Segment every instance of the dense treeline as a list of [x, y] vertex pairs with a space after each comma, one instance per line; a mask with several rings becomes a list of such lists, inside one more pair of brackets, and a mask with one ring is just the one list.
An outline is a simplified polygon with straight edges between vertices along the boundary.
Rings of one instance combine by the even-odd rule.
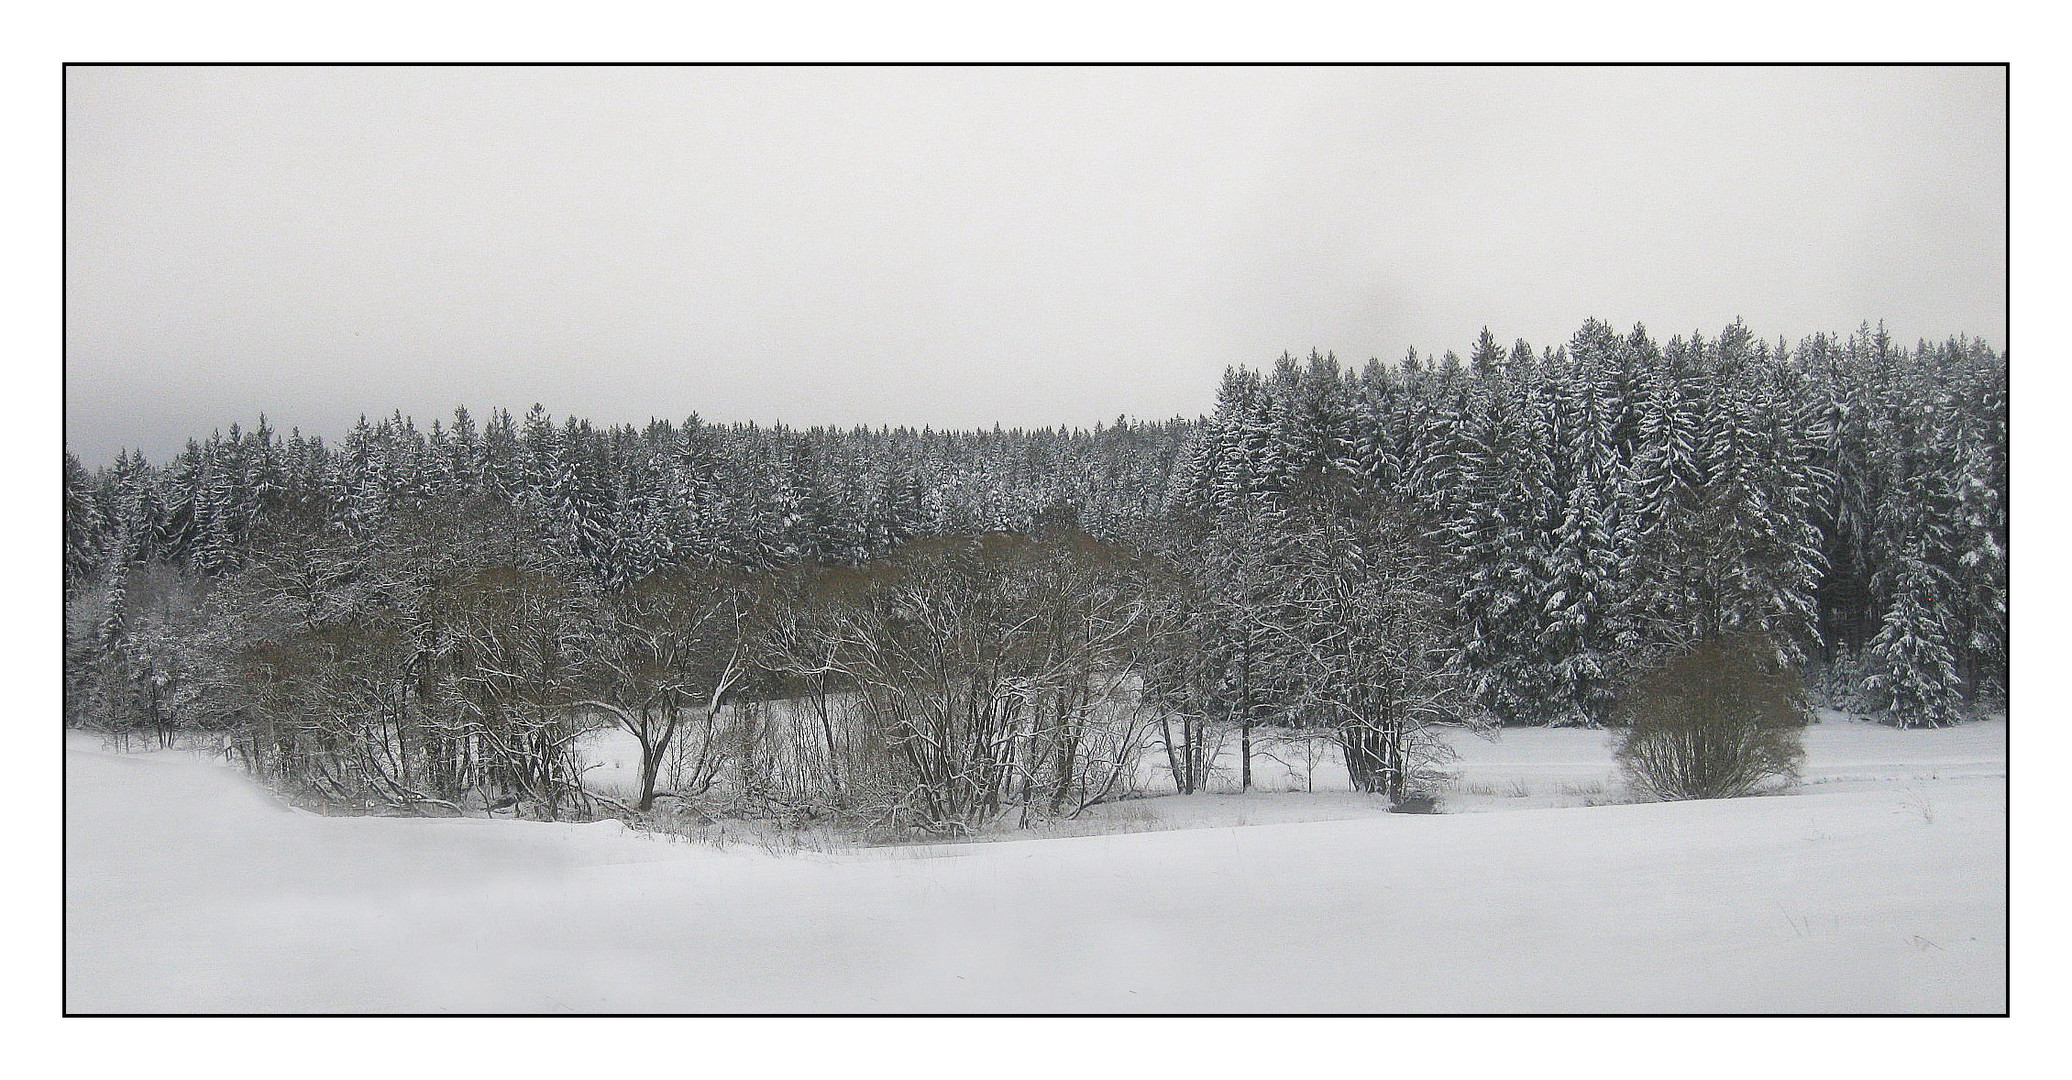
[[1432, 773], [1437, 723], [1600, 724], [1635, 671], [1703, 641], [1758, 632], [1804, 666], [1830, 702], [1912, 724], [1942, 724], [2006, 689], [2006, 361], [1976, 340], [1899, 348], [1880, 331], [1767, 344], [1742, 327], [1658, 343], [1590, 321], [1561, 347], [1501, 346], [1486, 329], [1470, 352], [1344, 369], [1329, 355], [1227, 373], [1212, 417], [1071, 431], [798, 430], [689, 421], [603, 429], [545, 413], [363, 422], [338, 444], [235, 426], [157, 467], [130, 453], [93, 472], [65, 455], [67, 722], [123, 733], [210, 730], [281, 787], [331, 803], [453, 813], [507, 804], [544, 817], [598, 812], [573, 745], [590, 725], [618, 724], [642, 747], [639, 810], [665, 794], [740, 811], [849, 814], [876, 823], [956, 830], [1006, 815], [1068, 814], [1133, 786], [1146, 751], [1182, 792], [1202, 788], [1228, 734], [1247, 784], [1255, 728], [1299, 726], [1334, 738], [1357, 787], [1402, 798]]
[[1592, 320], [1560, 348], [1502, 347], [1486, 329], [1464, 363], [1455, 353], [1344, 372], [1329, 356], [1227, 373], [1216, 412], [1195, 442], [1180, 502], [1225, 516], [1311, 503], [1320, 477], [1409, 502], [1447, 556], [1446, 588], [1460, 614], [1457, 656], [1479, 706], [1502, 723], [1602, 723], [1622, 678], [1636, 665], [1733, 631], [1762, 630], [1790, 655], [1810, 662], [1831, 700], [1848, 708], [1886, 712], [1903, 725], [1945, 723], [1963, 702], [2004, 694], [2006, 674], [2007, 392], [2005, 360], [1975, 340], [1899, 349], [1880, 331], [1770, 346], [1736, 323], [1711, 340], [1696, 334], [1658, 345], [1640, 327], [1625, 335]]

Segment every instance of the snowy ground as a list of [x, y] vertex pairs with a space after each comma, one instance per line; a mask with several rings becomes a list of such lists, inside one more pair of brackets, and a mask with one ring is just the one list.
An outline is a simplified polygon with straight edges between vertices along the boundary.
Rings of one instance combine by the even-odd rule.
[[79, 737], [67, 742], [66, 1006], [72, 1012], [143, 1011], [1443, 1011], [1999, 1012], [2006, 1006], [2005, 722], [1910, 733], [1834, 718], [1808, 731], [1807, 783], [1791, 796], [1688, 804], [1584, 805], [1621, 799], [1603, 733], [1514, 729], [1495, 742], [1466, 739], [1442, 816], [1397, 816], [1350, 792], [1276, 793], [1141, 799], [1110, 808], [1109, 835], [784, 856], [646, 839], [609, 824], [583, 826], [475, 820], [335, 819], [284, 810], [235, 772], [178, 754], [114, 755]]
[[[1042, 833], [1052, 836], [1354, 819], [1388, 813], [1385, 800], [1351, 793], [1343, 764], [1327, 738], [1308, 743], [1262, 731], [1254, 747], [1254, 789], [1240, 797], [1240, 769], [1236, 738], [1224, 741], [1208, 794], [1186, 799], [1160, 798], [1127, 799], [1087, 810], [1081, 820], [1046, 826]], [[1612, 760], [1613, 732], [1513, 727], [1483, 738], [1458, 729], [1441, 733], [1459, 757], [1445, 768], [1452, 778], [1439, 786], [1441, 810], [1447, 814], [1595, 806], [1635, 801]], [[2006, 727], [2004, 719], [1933, 731], [1904, 731], [1823, 710], [1821, 722], [1808, 727], [1801, 793], [1886, 788], [1901, 790], [1941, 779], [2000, 778], [2006, 774]], [[624, 730], [606, 728], [587, 735], [580, 745], [590, 787], [629, 801], [637, 791], [639, 748]], [[1160, 754], [1145, 757], [1140, 784], [1144, 794], [1170, 796], [1174, 790]]]

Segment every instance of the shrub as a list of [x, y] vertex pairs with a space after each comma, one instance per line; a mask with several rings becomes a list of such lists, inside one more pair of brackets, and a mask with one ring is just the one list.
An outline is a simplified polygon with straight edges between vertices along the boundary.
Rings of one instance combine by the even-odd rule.
[[1392, 803], [1389, 808], [1391, 813], [1412, 814], [1435, 814], [1439, 812], [1437, 797], [1429, 793], [1413, 792], [1406, 795]]
[[1791, 782], [1803, 757], [1803, 729], [1810, 717], [1797, 675], [1765, 636], [1741, 635], [1707, 642], [1637, 677], [1620, 698], [1613, 717], [1628, 727], [1615, 756], [1636, 791], [1660, 800], [1724, 798], [1749, 794], [1767, 781]]

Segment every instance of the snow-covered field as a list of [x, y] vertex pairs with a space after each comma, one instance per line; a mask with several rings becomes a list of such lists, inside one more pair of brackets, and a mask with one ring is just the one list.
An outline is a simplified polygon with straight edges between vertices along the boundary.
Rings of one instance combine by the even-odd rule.
[[1101, 835], [783, 856], [648, 839], [611, 824], [324, 818], [283, 809], [236, 772], [180, 754], [115, 755], [76, 735], [67, 742], [66, 1006], [69, 1011], [641, 1011], [1998, 1012], [2006, 1008], [2006, 723], [1907, 733], [1834, 717], [1808, 731], [1807, 783], [1788, 796], [1686, 804], [1623, 805], [1603, 732], [1512, 730], [1493, 743], [1464, 737], [1442, 816], [1397, 816], [1350, 792], [1270, 792], [1143, 799], [1104, 808]]

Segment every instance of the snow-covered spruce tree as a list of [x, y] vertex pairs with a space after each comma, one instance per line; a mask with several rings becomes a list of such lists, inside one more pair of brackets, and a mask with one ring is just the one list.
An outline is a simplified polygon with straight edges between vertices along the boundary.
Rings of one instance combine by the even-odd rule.
[[205, 457], [196, 476], [191, 502], [194, 524], [194, 533], [188, 556], [188, 566], [196, 573], [207, 576], [217, 576], [234, 569], [240, 558], [239, 546], [233, 533], [236, 528], [234, 520], [239, 515], [228, 469]]
[[65, 598], [65, 723], [69, 726], [113, 735], [127, 731], [126, 723], [119, 719], [116, 696], [124, 692], [123, 650], [127, 641], [129, 560], [120, 557], [122, 538], [117, 538], [103, 568], [89, 582]]
[[1327, 477], [1358, 472], [1355, 453], [1353, 382], [1339, 366], [1334, 355], [1320, 355], [1313, 351], [1305, 364], [1283, 355], [1267, 388], [1273, 449], [1270, 456], [1273, 488], [1283, 492], [1313, 486]]
[[[1945, 394], [1936, 394], [1925, 407], [1893, 410], [1877, 419], [1872, 438], [1883, 499], [1875, 510], [1870, 539], [1876, 563], [1869, 586], [1879, 627], [1864, 649], [1865, 687], [1873, 707], [1888, 712], [1902, 727], [1943, 723], [1955, 717], [1963, 685], [1956, 667], [1957, 650], [1963, 645], [1963, 602], [1955, 572], [1960, 568], [1961, 458], [1954, 435], [1959, 426]], [[1926, 396], [1934, 389], [1929, 372], [1910, 378], [1909, 396]]]
[[68, 597], [89, 581], [105, 561], [103, 550], [109, 534], [105, 515], [95, 483], [78, 459], [69, 452], [65, 452], [63, 463], [63, 533], [62, 578], [65, 593]]
[[1954, 584], [1945, 570], [1928, 557], [1925, 542], [1915, 542], [1899, 554], [1897, 565], [1888, 569], [1889, 582], [1880, 590], [1891, 596], [1882, 626], [1867, 648], [1865, 686], [1876, 705], [1902, 727], [1941, 726], [1956, 719], [1960, 684], [1952, 646], [1956, 631], [1949, 614]]
[[380, 534], [389, 510], [390, 490], [386, 475], [387, 459], [378, 446], [379, 434], [363, 415], [346, 438], [334, 466], [340, 491], [338, 502], [342, 524], [353, 536], [367, 538]]
[[1406, 451], [1397, 432], [1407, 435], [1418, 424], [1394, 424], [1395, 415], [1404, 410], [1407, 394], [1397, 376], [1376, 359], [1368, 362], [1362, 369], [1351, 391], [1353, 413], [1350, 426], [1349, 468], [1375, 490], [1409, 494], [1411, 484], [1405, 460], [1421, 451], [1421, 447]]
[[1767, 349], [1736, 322], [1715, 341], [1672, 339], [1642, 409], [1636, 545], [1627, 573], [1635, 583], [1636, 646], [1643, 653], [1677, 649], [1746, 629], [1763, 631], [1795, 658], [1817, 639], [1813, 592], [1822, 566], [1820, 539], [1810, 520], [1831, 481], [1818, 462], [1818, 414], [1789, 384], [1793, 375], [1772, 362]]
[[881, 557], [922, 534], [925, 528], [922, 514], [923, 484], [910, 468], [893, 461], [877, 463], [871, 484], [869, 508], [861, 543], [871, 559]]
[[1548, 663], [1547, 722], [1553, 725], [1599, 726], [1606, 720], [1623, 660], [1619, 639], [1624, 630], [1620, 567], [1618, 486], [1587, 473], [1579, 476], [1568, 497], [1548, 560], [1547, 593], [1539, 608], [1543, 622], [1542, 643]]
[[1493, 380], [1500, 374], [1509, 354], [1499, 343], [1486, 324], [1480, 331], [1469, 360], [1470, 373], [1474, 379], [1485, 382]]
[[1542, 649], [1542, 619], [1547, 589], [1548, 541], [1560, 519], [1550, 486], [1549, 431], [1535, 385], [1537, 360], [1525, 349], [1508, 363], [1506, 376], [1492, 382], [1477, 382], [1465, 433], [1458, 516], [1448, 523], [1462, 623], [1462, 660], [1479, 707], [1501, 724], [1537, 724], [1547, 720], [1545, 696], [1552, 682]]
[[1182, 795], [1203, 789], [1214, 761], [1214, 731], [1240, 729], [1240, 784], [1250, 787], [1250, 737], [1265, 708], [1270, 658], [1261, 641], [1260, 607], [1266, 600], [1259, 566], [1276, 529], [1279, 506], [1275, 496], [1289, 484], [1288, 458], [1302, 454], [1306, 441], [1296, 420], [1292, 389], [1302, 375], [1291, 356], [1283, 356], [1277, 367], [1274, 391], [1257, 373], [1245, 368], [1227, 368], [1213, 414], [1198, 432], [1175, 488], [1173, 530], [1156, 542], [1174, 566], [1173, 581], [1158, 606], [1145, 692], [1162, 708], [1161, 731], [1174, 784]]
[[1690, 629], [1717, 608], [1705, 586], [1711, 561], [1692, 557], [1710, 526], [1702, 507], [1709, 475], [1705, 472], [1705, 404], [1711, 396], [1702, 338], [1691, 341], [1673, 337], [1664, 351], [1648, 358], [1636, 419], [1634, 546], [1624, 574], [1637, 585], [1633, 597], [1636, 628], [1649, 642], [1694, 640], [1705, 637], [1707, 628]]
[[102, 624], [88, 635], [93, 670], [86, 681], [91, 690], [82, 719], [88, 727], [126, 739], [132, 735], [145, 735], [170, 748], [178, 735], [203, 727], [208, 714], [201, 706], [208, 669], [207, 657], [199, 647], [200, 608], [208, 583], [179, 568], [162, 564], [123, 565], [111, 572], [108, 591], [101, 598]]
[[615, 537], [613, 517], [613, 465], [605, 437], [586, 422], [572, 417], [565, 421], [561, 449], [561, 472], [550, 493], [551, 520], [559, 520], [561, 532], [560, 552], [584, 565], [595, 580], [603, 580]]
[[100, 631], [107, 621], [107, 606], [117, 572], [111, 557], [117, 541], [110, 526], [110, 516], [103, 504], [101, 486], [69, 450], [63, 460], [63, 547], [62, 554], [64, 723], [69, 727], [81, 726], [104, 711], [98, 704], [99, 683], [96, 670], [104, 643]]
[[[1821, 623], [1836, 665], [1847, 666], [1880, 630], [1889, 611], [1894, 567], [1920, 527], [1953, 528], [1961, 515], [1954, 501], [1968, 443], [1965, 400], [1975, 358], [1997, 374], [2001, 363], [1985, 349], [1922, 347], [1911, 352], [1896, 345], [1882, 326], [1863, 325], [1843, 343], [1816, 336], [1801, 345], [1793, 366], [1811, 380], [1829, 416], [1828, 468], [1834, 477], [1833, 496], [1817, 515], [1829, 563], [1818, 592]], [[1930, 539], [1928, 560], [1955, 574], [1963, 543], [1953, 532]], [[2005, 422], [2004, 398], [1978, 419], [1984, 430]]]
[[724, 542], [716, 512], [719, 504], [721, 459], [713, 434], [695, 412], [680, 425], [655, 432], [654, 468], [664, 485], [651, 512], [660, 514], [663, 534], [659, 544], [668, 551], [672, 563], [694, 567], [707, 566], [723, 560]]
[[804, 437], [786, 434], [779, 441], [770, 469], [770, 491], [777, 520], [778, 559], [788, 562], [797, 561], [837, 564], [852, 561], [843, 555], [852, 546], [842, 542], [843, 523], [838, 505], [839, 491], [831, 491], [823, 480], [821, 465], [812, 443]]
[[482, 432], [479, 465], [479, 489], [485, 494], [507, 502], [519, 502], [529, 488], [527, 454], [516, 422], [507, 409], [497, 408], [492, 410]]
[[603, 550], [601, 584], [608, 590], [620, 590], [675, 562], [667, 530], [667, 473], [655, 467], [645, 450], [635, 453], [620, 472], [609, 515], [609, 526]]
[[2003, 697], [2006, 691], [2008, 595], [2008, 423], [2006, 367], [1975, 338], [1969, 343], [1952, 341], [1941, 352], [1959, 372], [1953, 383], [1950, 464], [1957, 490], [1951, 543], [1957, 619], [1961, 632], [1957, 650], [1968, 697]]
[[1270, 407], [1259, 375], [1249, 369], [1232, 367], [1225, 372], [1215, 410], [1194, 440], [1183, 484], [1185, 501], [1194, 509], [1240, 512], [1255, 494], [1267, 490], [1280, 470], [1272, 455], [1273, 446]]
[[1614, 444], [1617, 403], [1608, 392], [1624, 344], [1605, 325], [1592, 321], [1570, 342], [1568, 368], [1554, 380], [1553, 487], [1564, 496], [1545, 562], [1545, 596], [1540, 602], [1541, 642], [1547, 665], [1546, 715], [1549, 723], [1599, 727], [1607, 718], [1629, 637], [1627, 584], [1621, 576], [1622, 561], [1631, 548], [1632, 480], [1630, 469]]
[[1826, 435], [1819, 462], [1833, 479], [1827, 499], [1812, 509], [1811, 520], [1820, 534], [1823, 572], [1815, 594], [1825, 693], [1831, 703], [1852, 709], [1869, 708], [1859, 700], [1862, 688], [1856, 672], [1858, 654], [1877, 630], [1879, 618], [1870, 583], [1882, 556], [1876, 537], [1877, 510], [1886, 502], [1879, 433], [1891, 406], [1887, 399], [1894, 389], [1873, 377], [1876, 369], [1868, 325], [1844, 342], [1819, 333], [1801, 342], [1791, 364], [1812, 392]]

